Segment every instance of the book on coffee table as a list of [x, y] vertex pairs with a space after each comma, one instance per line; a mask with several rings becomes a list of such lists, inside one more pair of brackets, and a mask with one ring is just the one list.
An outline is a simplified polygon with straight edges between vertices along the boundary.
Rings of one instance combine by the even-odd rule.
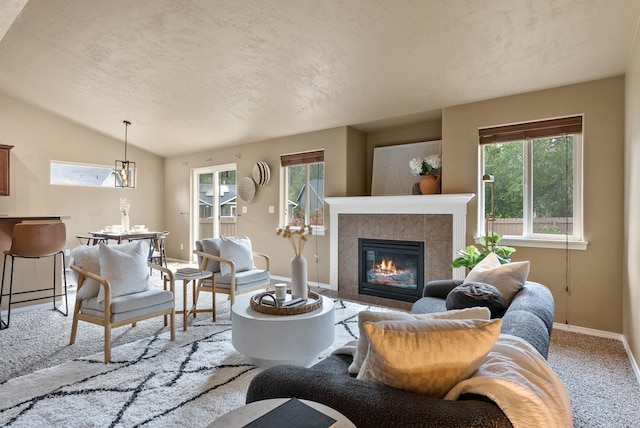
[[331, 428], [336, 426], [337, 420], [317, 410], [295, 398], [291, 399], [248, 424], [243, 428], [264, 428], [268, 427], [289, 428], [297, 428], [303, 426], [306, 428]]
[[[292, 297], [288, 295], [286, 300], [285, 301], [281, 303], [281, 307], [292, 307], [301, 305], [306, 303], [306, 301], [301, 298], [292, 298]], [[273, 300], [265, 299], [263, 301], [262, 299], [262, 304], [269, 306], [276, 306], [275, 302]]]

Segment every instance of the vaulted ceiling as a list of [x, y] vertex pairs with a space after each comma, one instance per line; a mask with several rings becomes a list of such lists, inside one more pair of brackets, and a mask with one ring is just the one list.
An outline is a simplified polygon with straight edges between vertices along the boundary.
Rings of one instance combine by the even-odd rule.
[[0, 15], [0, 93], [54, 113], [102, 133], [121, 139], [124, 133], [123, 119], [130, 120], [129, 142], [163, 157], [347, 125], [370, 131], [381, 123], [404, 123], [438, 117], [443, 107], [624, 74], [637, 30], [640, 0], [133, 0], [2, 0]]

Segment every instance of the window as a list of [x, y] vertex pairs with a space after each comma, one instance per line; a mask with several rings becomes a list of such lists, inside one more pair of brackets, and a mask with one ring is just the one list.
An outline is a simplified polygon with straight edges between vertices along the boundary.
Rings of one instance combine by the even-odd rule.
[[283, 193], [281, 212], [282, 212], [282, 224], [297, 227], [307, 224], [314, 226], [314, 233], [318, 232], [322, 233], [324, 228], [324, 212], [323, 208], [324, 198], [324, 150], [300, 153], [281, 156], [281, 165], [283, 169]]
[[98, 165], [75, 163], [56, 161], [50, 161], [50, 184], [55, 185], [81, 186], [98, 187], [115, 187], [115, 181], [120, 179], [119, 175], [115, 172], [113, 166]]
[[[494, 232], [503, 235], [503, 242], [510, 245], [560, 247], [570, 242], [576, 244], [572, 248], [586, 248], [582, 231], [582, 116], [572, 117], [489, 128], [479, 130], [480, 151], [482, 174], [493, 176]], [[491, 185], [481, 180], [478, 229], [484, 236], [487, 226], [486, 219], [491, 217]]]

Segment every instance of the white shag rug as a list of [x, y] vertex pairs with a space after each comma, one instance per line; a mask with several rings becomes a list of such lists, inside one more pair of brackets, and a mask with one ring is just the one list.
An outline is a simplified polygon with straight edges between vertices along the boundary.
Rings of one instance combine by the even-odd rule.
[[[189, 327], [187, 332], [176, 331], [176, 342], [169, 341], [169, 332], [117, 347], [112, 350], [112, 363], [104, 365], [102, 353], [78, 359], [11, 380], [0, 386], [0, 425], [16, 427], [67, 426], [102, 427], [127, 427], [206, 426], [220, 416], [245, 404], [245, 394], [251, 380], [260, 370], [234, 349], [231, 343], [231, 324], [229, 320], [199, 321]], [[319, 359], [358, 336], [357, 313], [370, 307], [360, 304], [335, 299], [336, 331], [334, 344], [321, 355]], [[382, 311], [386, 308], [375, 308]]]

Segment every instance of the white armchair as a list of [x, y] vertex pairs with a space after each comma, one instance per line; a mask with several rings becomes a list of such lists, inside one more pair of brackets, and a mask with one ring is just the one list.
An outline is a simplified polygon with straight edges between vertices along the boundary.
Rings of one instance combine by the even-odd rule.
[[[79, 246], [72, 250], [73, 263], [70, 268], [78, 273], [78, 287], [71, 332], [70, 345], [75, 343], [79, 320], [99, 325], [104, 327], [104, 360], [107, 364], [111, 359], [111, 329], [128, 324], [134, 327], [138, 321], [160, 316], [164, 317], [165, 327], [169, 316], [171, 340], [175, 340], [174, 280], [172, 272], [166, 268], [147, 261], [148, 253], [148, 243], [144, 241], [135, 241], [127, 244], [90, 246]], [[159, 270], [169, 278], [170, 290], [151, 287], [148, 268]]]
[[[196, 292], [203, 291], [227, 294], [233, 306], [235, 295], [263, 288], [268, 289], [270, 285], [270, 260], [268, 255], [252, 251], [250, 238], [224, 237], [196, 241], [196, 248], [194, 252], [198, 257], [198, 263], [201, 269], [213, 272], [213, 280], [200, 280]], [[259, 259], [261, 267], [254, 265]], [[215, 305], [215, 295], [212, 301]]]

